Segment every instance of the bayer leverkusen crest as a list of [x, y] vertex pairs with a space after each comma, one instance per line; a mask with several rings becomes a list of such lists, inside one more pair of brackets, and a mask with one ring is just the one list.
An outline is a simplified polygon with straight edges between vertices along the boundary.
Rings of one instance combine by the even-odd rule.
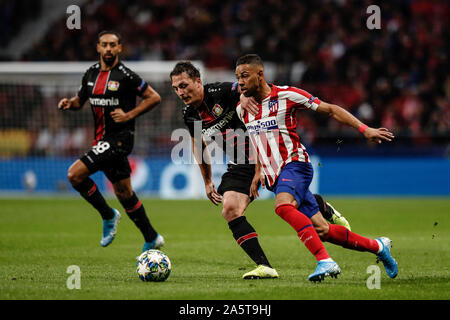
[[108, 84], [108, 90], [113, 91], [117, 91], [119, 87], [119, 82], [117, 81], [109, 81]]
[[219, 104], [215, 104], [213, 108], [212, 109], [213, 114], [217, 116], [220, 116], [222, 114], [223, 110], [223, 109]]

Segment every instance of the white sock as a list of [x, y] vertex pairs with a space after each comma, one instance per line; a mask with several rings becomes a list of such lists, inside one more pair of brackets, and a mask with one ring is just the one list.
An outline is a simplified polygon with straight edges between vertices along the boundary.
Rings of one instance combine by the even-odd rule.
[[333, 262], [334, 260], [330, 258], [325, 259], [319, 260], [321, 262]]
[[381, 241], [377, 239], [376, 240], [379, 246], [379, 248], [377, 252], [378, 253], [380, 253], [383, 249], [383, 245]]

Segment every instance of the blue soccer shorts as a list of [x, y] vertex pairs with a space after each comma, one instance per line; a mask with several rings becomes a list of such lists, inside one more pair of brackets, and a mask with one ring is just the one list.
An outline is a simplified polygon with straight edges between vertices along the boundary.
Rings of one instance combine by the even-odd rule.
[[319, 212], [319, 207], [315, 198], [309, 189], [313, 176], [313, 167], [310, 163], [294, 161], [289, 163], [282, 169], [278, 178], [275, 183], [271, 188], [273, 193], [278, 194], [284, 192], [291, 194], [297, 202], [298, 206], [298, 210], [310, 218], [318, 212]]

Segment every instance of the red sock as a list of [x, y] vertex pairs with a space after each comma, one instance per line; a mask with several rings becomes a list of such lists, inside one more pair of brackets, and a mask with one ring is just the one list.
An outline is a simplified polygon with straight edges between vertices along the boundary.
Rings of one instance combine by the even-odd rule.
[[295, 208], [292, 204], [282, 204], [277, 206], [275, 210], [278, 215], [295, 229], [300, 239], [311, 253], [316, 257], [317, 261], [330, 258], [318, 235], [314, 228], [310, 219], [302, 213]]
[[326, 240], [331, 243], [339, 245], [345, 248], [351, 249], [359, 251], [366, 251], [374, 253], [378, 253], [379, 247], [377, 240], [367, 238], [350, 231], [346, 228], [339, 225], [329, 224], [329, 229]]

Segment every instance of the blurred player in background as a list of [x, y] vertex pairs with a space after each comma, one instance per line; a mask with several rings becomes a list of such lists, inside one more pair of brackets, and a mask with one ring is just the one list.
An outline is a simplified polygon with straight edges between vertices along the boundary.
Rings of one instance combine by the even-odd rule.
[[[135, 118], [152, 109], [161, 102], [160, 95], [135, 73], [126, 67], [119, 59], [119, 55], [122, 51], [122, 45], [120, 35], [113, 31], [103, 31], [98, 35], [97, 50], [101, 60], [88, 69], [82, 79], [82, 83], [77, 95], [69, 99], [65, 98], [59, 102], [58, 108], [62, 110], [79, 110], [89, 99], [94, 117], [95, 127], [93, 147], [71, 165], [68, 171], [68, 178], [73, 187], [99, 212], [103, 220], [103, 231], [100, 244], [104, 247], [108, 246], [115, 237], [120, 216], [119, 211], [109, 206], [100, 192], [96, 184], [89, 176], [98, 171], [103, 171], [113, 186], [115, 194], [129, 217], [141, 231], [145, 241], [142, 251], [161, 247], [164, 243], [163, 237], [157, 233], [151, 224], [147, 216], [143, 205], [133, 190], [131, 184], [130, 176], [131, 170], [127, 157], [133, 150], [135, 126]], [[142, 97], [142, 101], [136, 106], [136, 96]]]
[[[301, 109], [311, 109], [327, 115], [360, 131], [368, 140], [376, 142], [391, 141], [394, 137], [388, 129], [382, 128], [377, 129], [368, 127], [344, 109], [336, 105], [327, 103], [298, 88], [286, 86], [281, 87], [266, 83], [263, 64], [259, 56], [252, 54], [240, 57], [237, 61], [235, 70], [241, 92], [247, 97], [254, 97], [258, 104], [251, 114], [241, 103], [236, 109], [239, 117], [246, 125], [253, 146], [258, 154], [257, 171], [261, 170], [261, 182], [263, 186], [267, 183], [268, 188], [276, 194], [275, 212], [295, 229], [299, 237], [318, 261], [316, 271], [308, 277], [312, 281], [320, 281], [326, 276], [340, 273], [339, 267], [330, 257], [322, 244], [321, 240], [340, 245], [346, 248], [374, 253], [383, 263], [389, 277], [394, 278], [397, 274], [397, 264], [390, 254], [391, 240], [387, 238], [369, 239], [352, 232], [343, 226], [328, 224], [321, 214], [316, 200], [309, 189], [313, 174], [313, 169], [305, 148], [301, 143], [296, 131], [296, 110]], [[257, 193], [258, 185], [253, 181], [251, 194]], [[248, 107], [249, 103], [243, 103]]]
[[[177, 95], [184, 103], [183, 113], [184, 121], [189, 130], [192, 139], [193, 153], [199, 165], [204, 182], [207, 196], [215, 205], [223, 202], [222, 215], [227, 222], [235, 240], [253, 261], [257, 264], [257, 268], [243, 275], [243, 279], [274, 278], [278, 277], [276, 270], [271, 266], [259, 243], [257, 233], [244, 215], [246, 208], [254, 198], [250, 194], [250, 188], [255, 177], [255, 166], [250, 154], [248, 137], [245, 126], [236, 115], [236, 107], [240, 98], [237, 83], [221, 82], [203, 85], [199, 70], [189, 62], [179, 62], [174, 68], [170, 75], [172, 86]], [[212, 180], [212, 173], [210, 157], [206, 144], [205, 138], [214, 139], [228, 156], [230, 160], [217, 191]], [[343, 223], [349, 227], [348, 222], [318, 195], [315, 195], [322, 200], [324, 210], [331, 221]], [[196, 136], [195, 127], [196, 122], [200, 125]], [[256, 182], [260, 181], [257, 175]]]

